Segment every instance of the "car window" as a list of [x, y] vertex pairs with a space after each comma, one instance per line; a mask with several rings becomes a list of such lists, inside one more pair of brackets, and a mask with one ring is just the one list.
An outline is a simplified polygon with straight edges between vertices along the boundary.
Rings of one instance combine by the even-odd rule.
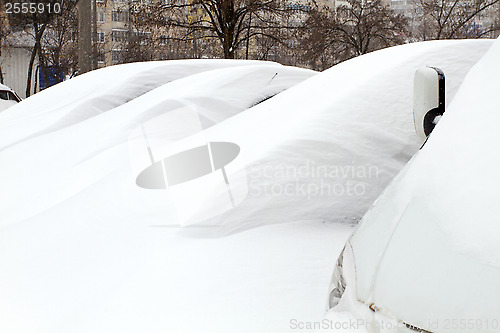
[[18, 100], [14, 94], [12, 92], [8, 91], [0, 91], [0, 99], [3, 100], [9, 100], [18, 102]]

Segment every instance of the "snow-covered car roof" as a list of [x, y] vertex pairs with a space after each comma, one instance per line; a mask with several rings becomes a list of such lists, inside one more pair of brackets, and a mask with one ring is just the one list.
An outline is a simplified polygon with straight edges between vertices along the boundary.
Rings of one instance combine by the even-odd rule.
[[0, 84], [0, 111], [4, 111], [8, 108], [13, 106], [20, 101], [20, 99], [16, 93], [10, 88], [2, 84]]
[[[202, 60], [122, 65], [89, 73], [48, 88], [0, 115], [0, 231], [4, 256], [0, 256], [0, 329], [7, 331], [51, 331], [56, 324], [62, 331], [179, 332], [289, 332], [291, 320], [321, 320], [324, 313], [324, 295], [335, 259], [356, 222], [385, 187], [419, 148], [411, 112], [412, 79], [415, 69], [429, 63], [444, 69], [449, 80], [448, 93], [451, 99], [469, 68], [490, 48], [491, 41], [441, 41], [413, 44], [379, 51], [348, 61], [321, 73], [260, 62]], [[220, 170], [167, 189], [153, 190], [137, 186], [138, 175], [155, 162], [178, 156], [208, 143], [232, 143], [240, 147], [237, 156]], [[179, 206], [191, 208], [183, 211], [189, 218], [205, 209], [217, 207], [217, 214], [206, 213], [211, 218], [179, 221]]]
[[0, 90], [7, 90], [12, 91], [12, 89], [2, 84], [0, 84]]

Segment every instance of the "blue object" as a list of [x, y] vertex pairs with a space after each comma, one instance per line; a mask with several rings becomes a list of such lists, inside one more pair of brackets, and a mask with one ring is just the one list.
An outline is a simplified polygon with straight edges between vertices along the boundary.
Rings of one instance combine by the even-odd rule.
[[42, 90], [63, 81], [64, 77], [64, 73], [62, 71], [58, 73], [56, 67], [52, 66], [47, 66], [46, 69], [48, 80], [48, 82], [45, 82], [45, 80], [42, 69], [39, 66], [38, 70], [39, 80], [39, 84], [40, 90]]

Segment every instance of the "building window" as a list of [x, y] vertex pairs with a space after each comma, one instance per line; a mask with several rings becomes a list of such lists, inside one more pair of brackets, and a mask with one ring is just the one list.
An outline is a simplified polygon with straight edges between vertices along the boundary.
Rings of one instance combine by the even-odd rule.
[[126, 42], [127, 40], [128, 31], [126, 30], [114, 30], [116, 29], [112, 30], [112, 41], [115, 42]]
[[104, 43], [105, 41], [105, 32], [97, 32], [97, 42], [100, 43]]
[[103, 50], [101, 49], [99, 49], [97, 55], [97, 62], [100, 63], [104, 63], [105, 61], [105, 55]]
[[128, 22], [129, 19], [129, 15], [128, 11], [113, 10], [112, 13], [112, 21], [117, 22]]
[[97, 13], [97, 22], [100, 23], [104, 23], [105, 21], [105, 17], [104, 12], [100, 11], [98, 12]]
[[115, 63], [123, 62], [123, 51], [121, 50], [112, 50], [112, 61]]
[[149, 32], [134, 31], [132, 34], [132, 40], [141, 45], [147, 45], [149, 42], [151, 33]]

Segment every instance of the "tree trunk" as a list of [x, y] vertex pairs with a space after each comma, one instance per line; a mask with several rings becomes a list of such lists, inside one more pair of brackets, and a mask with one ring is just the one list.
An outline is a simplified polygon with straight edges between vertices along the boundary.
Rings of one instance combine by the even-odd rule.
[[36, 45], [35, 45], [32, 50], [30, 60], [28, 67], [27, 85], [26, 90], [26, 97], [29, 97], [31, 94], [31, 84], [33, 69], [34, 62], [36, 57], [36, 54], [38, 49]]
[[47, 72], [44, 55], [42, 51], [41, 41], [45, 28], [46, 25], [42, 25], [40, 28], [37, 23], [34, 24], [35, 34], [35, 47], [37, 47], [37, 51], [38, 55], [40, 69], [41, 69], [45, 84], [45, 88], [47, 88], [49, 83], [49, 78]]
[[234, 51], [232, 40], [233, 40], [233, 36], [229, 35], [233, 32], [227, 30], [223, 45], [224, 49], [224, 58], [227, 59], [235, 59], [235, 49]]
[[224, 58], [227, 59], [235, 59], [235, 56], [234, 51], [229, 48], [228, 48], [224, 50]]

